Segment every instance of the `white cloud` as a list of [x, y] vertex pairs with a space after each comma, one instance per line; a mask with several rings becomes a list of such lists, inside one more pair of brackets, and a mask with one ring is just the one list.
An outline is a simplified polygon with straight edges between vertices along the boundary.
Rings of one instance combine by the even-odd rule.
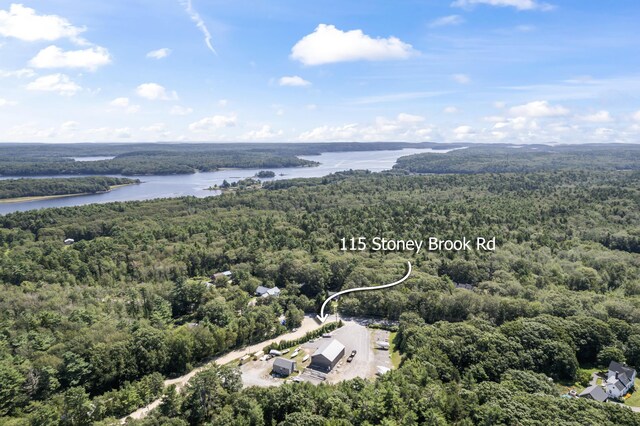
[[423, 141], [426, 137], [430, 137], [434, 134], [434, 130], [432, 126], [423, 124], [424, 117], [404, 113], [400, 113], [395, 119], [388, 119], [383, 117], [379, 117], [375, 119], [374, 123], [370, 124], [351, 123], [337, 126], [321, 126], [302, 133], [297, 137], [301, 141]]
[[129, 98], [124, 97], [120, 97], [111, 101], [110, 104], [111, 106], [122, 107], [126, 107], [130, 105], [130, 101]]
[[162, 86], [156, 83], [145, 83], [138, 86], [136, 90], [137, 95], [143, 98], [150, 100], [173, 100], [177, 99], [177, 93], [174, 91], [170, 93], [167, 93], [167, 90]]
[[17, 102], [7, 100], [2, 98], [0, 98], [0, 107], [11, 106], [15, 105], [16, 103]]
[[414, 92], [396, 93], [381, 95], [370, 96], [353, 99], [350, 103], [354, 105], [362, 105], [397, 102], [409, 100], [435, 97], [451, 93], [443, 91], [437, 92]]
[[31, 91], [47, 91], [56, 92], [62, 95], [71, 96], [81, 90], [81, 87], [70, 79], [67, 75], [58, 73], [59, 74], [53, 74], [40, 77], [28, 84], [26, 88]]
[[588, 122], [597, 123], [601, 123], [610, 122], [613, 120], [609, 112], [605, 110], [602, 110], [595, 113], [586, 115], [579, 117], [582, 120]]
[[189, 107], [185, 107], [177, 105], [171, 108], [170, 113], [172, 115], [181, 116], [185, 116], [191, 114], [193, 111], [193, 109]]
[[127, 127], [123, 127], [125, 128], [116, 128], [114, 131], [116, 137], [119, 138], [123, 139], [127, 139], [131, 138], [131, 132], [129, 128]]
[[600, 136], [608, 137], [614, 134], [614, 130], [610, 128], [607, 128], [602, 127], [598, 128], [594, 131], [595, 135]]
[[67, 19], [56, 15], [37, 15], [35, 10], [24, 6], [20, 4], [12, 4], [8, 10], [0, 10], [0, 35], [19, 39], [25, 41], [41, 41], [39, 40], [51, 41], [66, 38], [80, 44], [87, 43], [78, 36], [87, 29], [73, 26]]
[[468, 75], [464, 74], [455, 74], [450, 77], [454, 80], [454, 81], [460, 84], [468, 84], [471, 82], [471, 78]]
[[531, 120], [529, 117], [519, 116], [512, 118], [508, 118], [496, 117], [492, 120], [492, 117], [487, 117], [487, 121], [494, 121], [495, 121], [493, 128], [495, 130], [503, 130], [507, 129], [518, 130], [536, 130], [540, 128], [536, 120]]
[[534, 117], [550, 117], [567, 115], [570, 111], [565, 107], [558, 105], [553, 106], [546, 101], [534, 101], [523, 105], [515, 106], [509, 109], [510, 114], [515, 116]]
[[260, 129], [247, 132], [244, 136], [245, 139], [249, 141], [258, 140], [272, 139], [276, 137], [279, 137], [283, 135], [283, 131], [281, 130], [274, 132], [271, 127], [272, 126], [267, 125], [263, 125]]
[[493, 103], [493, 106], [497, 109], [502, 109], [506, 107], [506, 103], [502, 101], [497, 101]]
[[638, 121], [640, 122], [640, 110], [639, 110], [632, 115], [633, 120]]
[[308, 104], [307, 106], [306, 104], [306, 109], [310, 111], [315, 111], [317, 109], [317, 105], [315, 104]]
[[425, 121], [425, 118], [421, 116], [404, 113], [400, 113], [397, 117], [397, 121], [401, 123], [417, 123]]
[[280, 86], [303, 87], [312, 85], [310, 84], [312, 83], [298, 76], [285, 76], [280, 78], [278, 82]]
[[471, 126], [466, 125], [462, 125], [454, 129], [453, 131], [455, 138], [459, 140], [463, 139], [467, 139], [475, 135], [476, 132], [474, 130]]
[[0, 77], [5, 78], [13, 77], [18, 78], [30, 78], [35, 76], [35, 72], [31, 69], [27, 68], [23, 68], [21, 69], [9, 71], [0, 70]]
[[114, 139], [114, 138], [127, 139], [131, 138], [132, 135], [129, 127], [116, 128], [106, 127], [102, 127], [98, 128], [87, 129], [86, 133], [87, 137], [85, 138], [95, 141], [110, 141]]
[[165, 58], [170, 55], [171, 51], [171, 49], [167, 48], [159, 48], [161, 49], [154, 50], [147, 53], [146, 56], [148, 58], [157, 59], [161, 59]]
[[471, 8], [476, 5], [485, 5], [501, 7], [513, 7], [519, 10], [537, 10], [548, 11], [554, 9], [554, 6], [547, 3], [542, 3], [536, 0], [456, 0], [450, 5], [453, 7], [459, 7], [467, 9]]
[[223, 108], [227, 106], [228, 104], [228, 100], [226, 99], [220, 99], [218, 102], [218, 106]]
[[38, 68], [81, 68], [94, 71], [99, 67], [111, 63], [111, 58], [109, 52], [104, 47], [92, 47], [87, 49], [71, 51], [65, 51], [56, 46], [52, 45], [41, 50], [35, 57], [30, 60], [29, 65]]
[[166, 129], [166, 124], [164, 123], [155, 123], [148, 126], [144, 126], [139, 129], [145, 132], [160, 133], [165, 131]]
[[459, 25], [465, 22], [464, 18], [459, 15], [449, 15], [438, 18], [434, 20], [429, 23], [429, 27], [434, 28], [445, 26]]
[[140, 106], [131, 104], [129, 98], [125, 97], [120, 97], [111, 101], [110, 104], [111, 106], [124, 109], [127, 113], [135, 113], [139, 111], [140, 110]]
[[60, 127], [61, 131], [66, 132], [70, 132], [76, 130], [80, 124], [76, 121], [74, 121], [70, 120], [63, 123]]
[[415, 53], [412, 46], [395, 37], [383, 38], [373, 38], [364, 34], [362, 30], [342, 31], [338, 29], [333, 25], [320, 24], [313, 33], [305, 36], [292, 47], [291, 58], [309, 66], [319, 65], [332, 63], [364, 60], [373, 61], [406, 59]]
[[204, 21], [196, 10], [192, 6], [191, 0], [179, 0], [180, 4], [185, 8], [185, 10], [191, 19], [196, 25], [197, 28], [201, 31], [204, 36], [206, 45], [209, 50], [215, 54], [217, 54], [212, 44], [212, 37]]
[[454, 114], [460, 111], [458, 109], [454, 106], [448, 106], [443, 109], [443, 112], [447, 114]]
[[211, 117], [206, 117], [200, 120], [189, 125], [189, 130], [193, 132], [199, 132], [231, 127], [235, 127], [237, 124], [237, 116], [234, 114], [230, 115], [215, 115]]

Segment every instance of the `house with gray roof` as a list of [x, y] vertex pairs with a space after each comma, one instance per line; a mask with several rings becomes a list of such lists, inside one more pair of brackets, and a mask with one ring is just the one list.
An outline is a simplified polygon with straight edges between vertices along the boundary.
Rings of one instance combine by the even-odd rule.
[[310, 368], [325, 372], [330, 372], [345, 354], [345, 346], [336, 339], [332, 339], [323, 342], [314, 353], [311, 358], [311, 363]]
[[621, 398], [629, 392], [633, 388], [636, 376], [636, 370], [626, 365], [612, 360], [607, 371], [606, 392], [609, 398]]

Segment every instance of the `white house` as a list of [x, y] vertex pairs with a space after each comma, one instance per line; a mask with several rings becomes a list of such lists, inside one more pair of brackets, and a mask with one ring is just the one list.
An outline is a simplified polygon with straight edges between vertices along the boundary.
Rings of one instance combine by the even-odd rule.
[[632, 368], [612, 360], [607, 371], [606, 390], [608, 397], [613, 398], [620, 398], [627, 394], [631, 388], [633, 388], [636, 375], [636, 370]]

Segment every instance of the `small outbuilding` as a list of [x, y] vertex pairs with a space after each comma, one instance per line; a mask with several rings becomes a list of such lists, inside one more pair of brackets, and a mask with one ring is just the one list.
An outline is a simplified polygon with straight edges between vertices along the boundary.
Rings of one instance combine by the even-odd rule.
[[345, 346], [336, 339], [331, 339], [322, 343], [314, 353], [311, 358], [311, 368], [327, 372], [331, 371], [345, 354]]
[[272, 372], [281, 376], [285, 377], [291, 375], [296, 369], [296, 361], [290, 360], [283, 358], [276, 358], [273, 363]]
[[597, 385], [592, 385], [583, 390], [578, 396], [583, 398], [587, 398], [592, 399], [599, 402], [604, 402], [608, 399], [607, 395], [601, 386]]
[[211, 277], [212, 280], [215, 280], [221, 277], [225, 277], [229, 279], [233, 278], [232, 277], [232, 272], [230, 271], [224, 271], [222, 272], [214, 273]]

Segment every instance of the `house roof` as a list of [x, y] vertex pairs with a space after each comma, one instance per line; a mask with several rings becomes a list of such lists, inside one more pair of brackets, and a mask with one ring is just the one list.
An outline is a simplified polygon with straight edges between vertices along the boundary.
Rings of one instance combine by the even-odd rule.
[[471, 284], [461, 283], [455, 283], [455, 288], [457, 288], [469, 290], [473, 290], [474, 288], [475, 287]]
[[258, 286], [256, 289], [256, 294], [261, 295], [277, 295], [280, 293], [280, 289], [277, 287], [269, 288], [262, 286]]
[[294, 361], [283, 358], [276, 358], [273, 365], [274, 367], [278, 367], [287, 369], [293, 371], [295, 368], [296, 362]]
[[312, 356], [323, 356], [329, 360], [332, 361], [339, 357], [341, 353], [346, 347], [336, 339], [332, 339], [322, 343], [314, 353]]
[[630, 378], [628, 377], [626, 373], [621, 373], [623, 374], [618, 374], [618, 380], [625, 386], [630, 382]]
[[632, 368], [623, 364], [619, 363], [615, 361], [611, 361], [608, 370], [619, 374], [626, 374], [627, 377], [633, 377], [635, 370]]
[[232, 276], [232, 272], [230, 271], [224, 271], [222, 272], [218, 272], [213, 274], [213, 277], [216, 278], [223, 276], [230, 277]]
[[595, 385], [591, 385], [593, 386], [588, 387], [581, 392], [578, 396], [581, 397], [590, 397], [595, 400], [601, 402], [606, 401], [607, 397], [605, 392], [601, 386]]

